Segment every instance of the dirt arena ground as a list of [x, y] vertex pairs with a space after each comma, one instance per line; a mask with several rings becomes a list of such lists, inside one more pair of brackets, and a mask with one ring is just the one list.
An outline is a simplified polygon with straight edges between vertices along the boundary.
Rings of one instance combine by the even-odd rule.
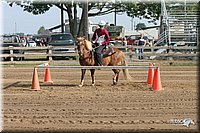
[[[146, 131], [169, 130], [173, 131], [180, 130], [187, 130], [196, 131], [198, 128], [198, 82], [198, 63], [194, 61], [174, 61], [172, 65], [169, 65], [169, 61], [153, 61], [160, 68], [161, 82], [164, 90], [160, 91], [151, 91], [151, 85], [146, 84], [148, 69], [130, 69], [129, 72], [133, 79], [131, 82], [126, 82], [123, 78], [123, 74], [121, 73], [118, 85], [114, 86], [112, 84], [112, 79], [113, 73], [109, 70], [96, 70], [96, 87], [91, 87], [90, 75], [88, 71], [86, 74], [85, 84], [82, 88], [78, 87], [80, 80], [80, 70], [51, 68], [51, 77], [54, 83], [52, 84], [47, 84], [43, 83], [45, 68], [38, 68], [38, 78], [39, 76], [41, 90], [37, 91], [31, 90], [31, 84], [33, 73], [33, 65], [25, 66], [3, 66], [2, 82], [3, 102], [3, 130], [6, 131], [76, 131], [138, 131], [148, 130]], [[187, 118], [191, 118], [194, 123], [188, 126], [190, 127], [183, 126], [183, 121]]]

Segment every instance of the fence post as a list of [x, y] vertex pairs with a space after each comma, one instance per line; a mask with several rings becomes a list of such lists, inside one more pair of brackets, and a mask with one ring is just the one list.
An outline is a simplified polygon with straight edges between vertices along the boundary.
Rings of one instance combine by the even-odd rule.
[[48, 47], [49, 51], [48, 49], [49, 53], [47, 54], [51, 55], [49, 57], [50, 62], [52, 59], [52, 46], [50, 46]]
[[9, 46], [11, 58], [11, 62], [15, 61], [14, 60], [13, 55], [14, 52], [13, 51], [13, 46]]
[[151, 46], [151, 53], [154, 53], [154, 46]]
[[[151, 52], [154, 56], [154, 46], [155, 48], [154, 44], [152, 44], [151, 48]], [[151, 59], [151, 56], [149, 56], [149, 59]]]

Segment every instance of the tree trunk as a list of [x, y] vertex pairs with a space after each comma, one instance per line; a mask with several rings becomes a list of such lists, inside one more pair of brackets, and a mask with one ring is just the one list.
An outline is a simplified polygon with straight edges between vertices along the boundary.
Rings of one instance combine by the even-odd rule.
[[66, 4], [66, 5], [68, 17], [69, 21], [68, 19], [69, 23], [70, 32], [73, 36], [74, 34], [74, 29], [73, 31], [74, 25], [73, 21], [74, 23], [73, 19], [72, 12], [72, 5], [73, 4], [70, 3]]
[[76, 38], [77, 36], [77, 29], [78, 31], [77, 26], [77, 19], [78, 21], [77, 16], [77, 3], [75, 1], [73, 7], [74, 5], [74, 19], [73, 28], [74, 26], [73, 30], [74, 32], [73, 33], [73, 37]]
[[88, 40], [88, 2], [83, 3], [84, 6], [83, 7], [82, 14], [79, 26], [78, 36], [85, 36]]
[[82, 12], [81, 19], [80, 19], [78, 33], [77, 35], [78, 37], [83, 36], [83, 19], [84, 15], [83, 14], [83, 10]]
[[84, 20], [83, 22], [83, 26], [84, 30], [83, 28], [84, 35], [86, 38], [87, 40], [88, 38], [88, 2], [87, 0], [84, 4], [84, 9], [83, 10], [84, 18], [83, 16]]

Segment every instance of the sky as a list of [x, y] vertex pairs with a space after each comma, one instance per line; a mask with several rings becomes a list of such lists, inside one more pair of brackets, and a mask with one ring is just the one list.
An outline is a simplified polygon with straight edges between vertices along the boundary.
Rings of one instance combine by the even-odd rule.
[[[23, 11], [23, 10], [24, 9], [19, 6], [14, 5], [11, 7], [5, 2], [1, 2], [1, 15], [2, 25], [3, 29], [1, 32], [4, 34], [8, 34], [19, 33], [21, 32], [27, 34], [37, 34], [37, 32], [41, 26], [44, 26], [46, 30], [60, 24], [60, 11], [57, 7], [53, 7], [48, 11], [43, 14], [39, 15], [34, 15], [31, 13]], [[130, 30], [131, 28], [131, 20], [132, 18], [127, 16], [125, 12], [124, 14], [120, 15], [117, 15], [117, 25], [119, 25], [124, 26], [126, 30]], [[102, 16], [90, 17], [89, 16], [89, 20], [93, 23], [97, 23], [101, 20], [103, 20], [109, 23], [114, 23], [114, 12], [110, 14]], [[134, 19], [135, 23], [135, 24], [140, 23], [145, 23], [147, 27], [148, 23], [148, 22], [143, 20], [137, 19], [138, 18]], [[81, 14], [81, 9], [79, 9], [78, 11], [78, 15], [80, 18]], [[66, 12], [65, 15], [65, 19], [67, 19], [68, 18]]]

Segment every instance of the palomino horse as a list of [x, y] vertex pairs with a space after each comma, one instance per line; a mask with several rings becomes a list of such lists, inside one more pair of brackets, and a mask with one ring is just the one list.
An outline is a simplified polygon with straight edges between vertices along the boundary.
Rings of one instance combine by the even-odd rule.
[[[91, 51], [92, 49], [92, 43], [84, 38], [85, 37], [78, 37], [77, 40], [77, 46], [79, 57], [79, 62], [81, 66], [95, 66], [96, 64], [96, 63]], [[118, 49], [116, 48], [114, 48], [115, 53], [110, 56], [103, 58], [102, 62], [104, 66], [117, 66], [121, 61], [122, 65], [128, 66], [127, 62], [126, 62], [124, 53]], [[121, 69], [112, 69], [115, 75], [114, 74], [113, 81], [113, 85], [116, 85], [118, 81], [120, 70]], [[81, 78], [81, 82], [79, 86], [82, 87], [84, 82], [85, 72], [86, 74], [86, 69], [81, 69], [82, 74]], [[123, 69], [124, 76], [126, 80], [131, 80], [131, 77], [128, 72], [128, 69]], [[94, 77], [95, 69], [90, 69], [92, 80], [92, 86], [96, 85], [95, 84], [95, 79]]]

